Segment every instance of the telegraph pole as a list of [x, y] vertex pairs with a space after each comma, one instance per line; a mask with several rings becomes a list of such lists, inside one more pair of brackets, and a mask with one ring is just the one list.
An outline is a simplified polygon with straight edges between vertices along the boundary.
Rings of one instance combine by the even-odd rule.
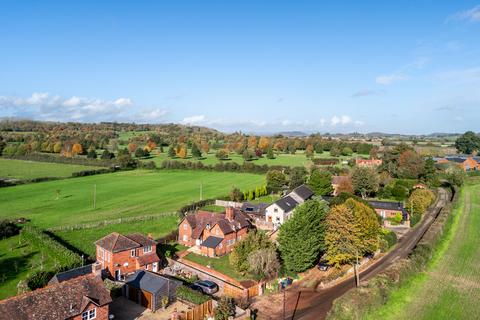
[[96, 184], [94, 184], [93, 197], [93, 208], [95, 211], [96, 207]]

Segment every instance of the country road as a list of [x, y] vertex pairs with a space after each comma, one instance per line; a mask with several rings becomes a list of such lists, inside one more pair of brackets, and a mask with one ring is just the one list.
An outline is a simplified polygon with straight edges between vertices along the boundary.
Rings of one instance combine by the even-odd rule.
[[[355, 286], [355, 281], [353, 276], [332, 287], [318, 290], [298, 289], [286, 290], [286, 296], [285, 319], [306, 320], [314, 320], [325, 319], [328, 312], [331, 308], [334, 300], [342, 295]], [[397, 260], [407, 257], [420, 240], [436, 218], [441, 210], [449, 200], [447, 192], [443, 189], [439, 189], [439, 194], [436, 204], [432, 207], [421, 222], [416, 228], [412, 229], [402, 238], [394, 249], [364, 270], [360, 274], [361, 281], [367, 280], [381, 272]], [[279, 314], [264, 316], [261, 315], [261, 319], [283, 319], [283, 307]]]

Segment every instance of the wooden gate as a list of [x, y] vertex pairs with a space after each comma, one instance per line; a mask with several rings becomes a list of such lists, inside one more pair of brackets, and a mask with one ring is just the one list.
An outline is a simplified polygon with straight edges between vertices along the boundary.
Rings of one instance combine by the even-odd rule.
[[208, 300], [208, 301], [200, 305], [195, 306], [193, 309], [187, 311], [180, 314], [179, 320], [202, 320], [206, 317], [204, 316], [211, 314], [213, 311], [213, 300]]
[[141, 290], [140, 293], [140, 298], [141, 296], [140, 303], [140, 304], [146, 308], [152, 310], [152, 294], [148, 292]]

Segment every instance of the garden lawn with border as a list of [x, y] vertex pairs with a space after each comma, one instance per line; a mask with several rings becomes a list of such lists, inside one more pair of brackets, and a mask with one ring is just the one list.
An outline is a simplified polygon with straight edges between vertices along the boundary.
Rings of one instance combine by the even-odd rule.
[[[178, 210], [182, 206], [199, 200], [201, 184], [204, 199], [226, 196], [234, 185], [242, 190], [251, 189], [265, 184], [265, 176], [256, 174], [183, 170], [134, 170], [107, 174], [52, 181], [4, 188], [0, 188], [0, 218], [14, 218], [23, 217], [31, 219], [31, 223], [42, 228], [49, 228], [59, 226], [64, 226], [129, 217], [171, 212]], [[94, 186], [96, 186], [96, 209], [93, 208], [93, 202]]]
[[230, 254], [225, 255], [221, 257], [213, 258], [208, 257], [200, 255], [194, 253], [190, 253], [182, 258], [205, 266], [209, 265], [211, 269], [222, 273], [238, 281], [250, 280], [248, 276], [244, 276], [234, 270], [234, 268], [230, 265], [229, 258]]
[[23, 180], [39, 178], [60, 178], [71, 177], [73, 173], [88, 170], [96, 170], [101, 169], [98, 167], [79, 165], [55, 163], [41, 162], [21, 160], [0, 158], [0, 178], [17, 179]]

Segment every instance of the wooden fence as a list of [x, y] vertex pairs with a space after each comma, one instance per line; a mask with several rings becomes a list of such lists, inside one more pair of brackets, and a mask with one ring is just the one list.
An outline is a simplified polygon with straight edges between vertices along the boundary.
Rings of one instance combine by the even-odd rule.
[[186, 311], [181, 312], [179, 315], [178, 320], [202, 320], [208, 315], [212, 314], [214, 309], [213, 306], [213, 300], [209, 300], [204, 303], [200, 305], [195, 306], [193, 309]]

